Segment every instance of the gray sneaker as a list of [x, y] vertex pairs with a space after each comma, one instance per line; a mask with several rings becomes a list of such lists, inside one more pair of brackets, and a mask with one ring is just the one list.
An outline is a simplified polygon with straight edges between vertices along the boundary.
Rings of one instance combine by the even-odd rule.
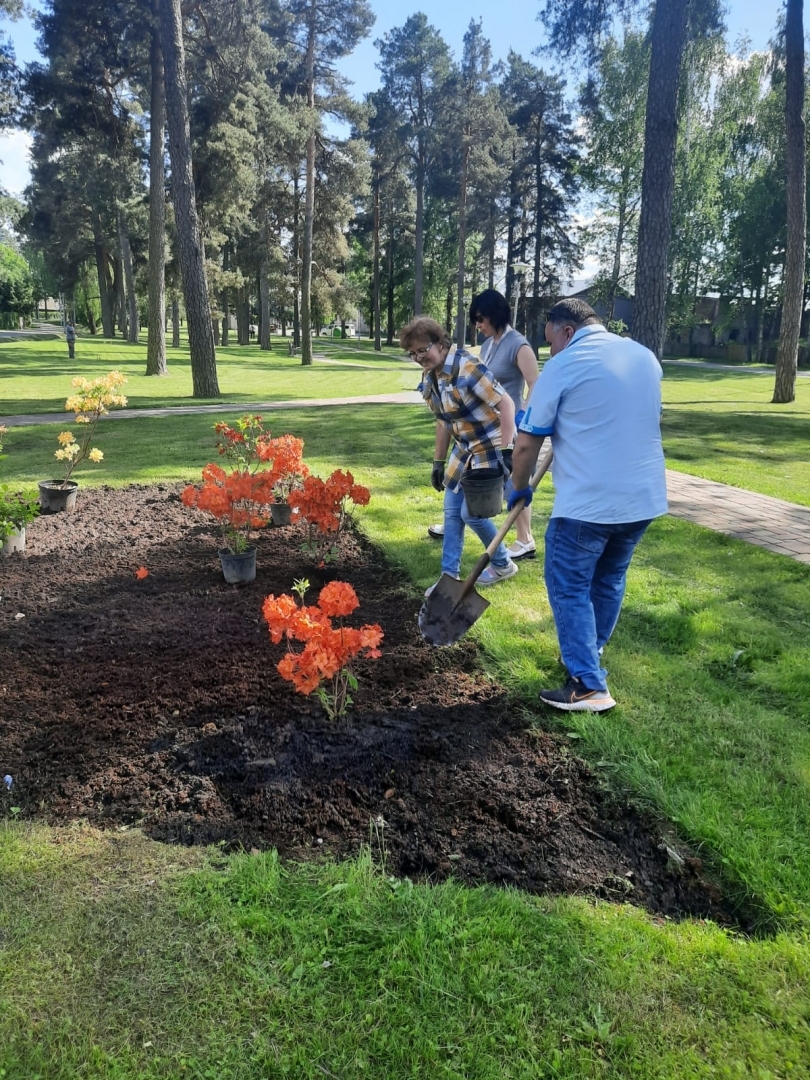
[[485, 569], [478, 578], [477, 584], [484, 587], [496, 584], [513, 576], [519, 572], [518, 564], [510, 559], [505, 567], [498, 567], [491, 563]]

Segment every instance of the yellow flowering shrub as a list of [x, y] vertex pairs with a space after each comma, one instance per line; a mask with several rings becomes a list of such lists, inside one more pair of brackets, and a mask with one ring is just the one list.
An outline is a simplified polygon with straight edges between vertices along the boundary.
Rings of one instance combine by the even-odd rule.
[[113, 407], [125, 407], [128, 399], [117, 391], [127, 380], [119, 371], [113, 371], [106, 375], [93, 380], [77, 377], [72, 380], [72, 386], [76, 392], [67, 399], [65, 408], [75, 413], [75, 422], [87, 427], [79, 442], [70, 430], [61, 432], [57, 438], [60, 445], [53, 456], [65, 464], [65, 471], [62, 486], [66, 486], [75, 467], [85, 459], [97, 463], [103, 460], [103, 451], [90, 446], [98, 420]]

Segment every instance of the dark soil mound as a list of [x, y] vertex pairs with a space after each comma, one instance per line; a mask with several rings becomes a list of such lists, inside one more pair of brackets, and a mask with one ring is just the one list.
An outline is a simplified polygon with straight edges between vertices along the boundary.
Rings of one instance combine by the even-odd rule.
[[[562, 740], [526, 723], [501, 689], [482, 673], [472, 643], [436, 651], [424, 643], [417, 629], [418, 597], [362, 537], [344, 537], [338, 562], [319, 570], [301, 554], [301, 526], [267, 530], [258, 539], [258, 580], [242, 588], [224, 584], [217, 559], [217, 535], [203, 516], [182, 506], [175, 486], [80, 490], [77, 511], [40, 518], [29, 527], [26, 552], [0, 561], [0, 772], [14, 776], [14, 801], [26, 815], [61, 824], [80, 817], [100, 826], [136, 825], [159, 841], [275, 847], [286, 857], [347, 856], [369, 841], [384, 849], [390, 873], [516, 885], [529, 891], [584, 894], [631, 901], [658, 913], [707, 915], [728, 922], [724, 898], [703, 878], [699, 859], [673, 860], [656, 831], [628, 806], [618, 805]], [[382, 658], [358, 664], [359, 684], [348, 724], [329, 725], [316, 698], [300, 696], [275, 671], [284, 647], [272, 645], [260, 611], [266, 594], [288, 592], [300, 577], [311, 580], [310, 603], [327, 580], [348, 580], [361, 600], [358, 623], [380, 623], [385, 633]], [[137, 567], [147, 566], [150, 576], [137, 580]]]

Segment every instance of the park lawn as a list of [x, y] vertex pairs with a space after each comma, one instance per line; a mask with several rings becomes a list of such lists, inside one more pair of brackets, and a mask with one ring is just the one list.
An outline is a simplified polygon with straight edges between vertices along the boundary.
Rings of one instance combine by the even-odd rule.
[[696, 370], [664, 365], [662, 430], [668, 468], [809, 506], [810, 506], [810, 470], [806, 467], [810, 457], [810, 378], [797, 377], [795, 402], [773, 405], [774, 373], [760, 375], [741, 371]]
[[[436, 1077], [794, 1077], [810, 1075], [810, 943], [810, 708], [805, 683], [810, 664], [810, 568], [668, 517], [654, 524], [634, 560], [625, 611], [606, 658], [619, 708], [604, 717], [539, 715], [537, 722], [566, 734], [606, 781], [670, 820], [674, 835], [691, 842], [761, 933], [750, 940], [699, 922], [662, 923], [628, 906], [531, 898], [513, 891], [393, 882], [363, 859], [353, 864], [279, 868], [271, 854], [234, 856], [166, 848], [131, 833], [103, 836], [82, 828], [56, 830], [10, 821], [0, 831], [0, 940], [0, 1069], [19, 1077], [335, 1076]], [[434, 428], [425, 408], [372, 406], [292, 410], [272, 414], [272, 431], [303, 436], [307, 461], [317, 472], [347, 466], [373, 490], [360, 527], [389, 554], [393, 571], [423, 589], [438, 573], [439, 551], [424, 532], [441, 505], [428, 483]], [[538, 559], [488, 597], [493, 605], [472, 631], [483, 647], [485, 664], [528, 711], [538, 687], [560, 680], [556, 644]], [[210, 415], [104, 423], [98, 440], [106, 458], [81, 473], [82, 482], [124, 483], [196, 478], [214, 443]], [[58, 426], [14, 429], [3, 474], [32, 483], [50, 459]], [[545, 487], [536, 499], [538, 541], [551, 494]], [[464, 562], [468, 571], [478, 551], [472, 540]]]
[[0, 342], [0, 396], [2, 415], [24, 415], [64, 411], [65, 400], [72, 392], [71, 379], [78, 375], [88, 378], [97, 378], [116, 368], [129, 380], [124, 388], [130, 409], [235, 402], [251, 407], [267, 402], [359, 396], [398, 392], [415, 388], [419, 375], [413, 364], [404, 358], [400, 349], [380, 353], [350, 343], [314, 338], [314, 353], [329, 353], [329, 361], [316, 359], [312, 366], [302, 367], [300, 357], [287, 355], [286, 339], [275, 338], [273, 352], [263, 352], [256, 346], [230, 346], [216, 350], [220, 399], [194, 399], [188, 348], [167, 349], [168, 375], [165, 379], [145, 376], [146, 346], [84, 337], [77, 345], [75, 360], [69, 361], [64, 342], [51, 340]]
[[351, 863], [281, 866], [273, 852], [225, 856], [209, 850], [170, 847], [149, 841], [134, 831], [102, 835], [82, 826], [58, 830], [0, 822], [0, 926], [5, 939], [0, 961], [0, 1074], [12, 1080], [254, 1080], [260, 1077], [491, 1080], [583, 1079], [804, 1078], [810, 1054], [807, 989], [810, 967], [806, 941], [785, 934], [753, 940], [721, 931], [709, 923], [659, 921], [631, 907], [566, 898], [546, 899], [490, 887], [432, 886], [391, 879], [367, 853]]

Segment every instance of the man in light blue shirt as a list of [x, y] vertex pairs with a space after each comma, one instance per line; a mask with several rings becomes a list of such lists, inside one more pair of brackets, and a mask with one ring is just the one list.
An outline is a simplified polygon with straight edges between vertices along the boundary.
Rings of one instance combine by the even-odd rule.
[[665, 469], [660, 430], [661, 368], [654, 354], [640, 344], [607, 332], [588, 303], [574, 298], [558, 302], [549, 312], [545, 333], [551, 352], [529, 399], [514, 448], [511, 507], [522, 497], [531, 502], [529, 480], [545, 437], [552, 438], [555, 499], [545, 538], [545, 579], [563, 661], [570, 677], [562, 689], [540, 691], [541, 702], [566, 711], [604, 711], [616, 705], [607, 688], [607, 673], [601, 666], [601, 654], [617, 623], [625, 591], [626, 575], [634, 550], [652, 519], [667, 512]]

